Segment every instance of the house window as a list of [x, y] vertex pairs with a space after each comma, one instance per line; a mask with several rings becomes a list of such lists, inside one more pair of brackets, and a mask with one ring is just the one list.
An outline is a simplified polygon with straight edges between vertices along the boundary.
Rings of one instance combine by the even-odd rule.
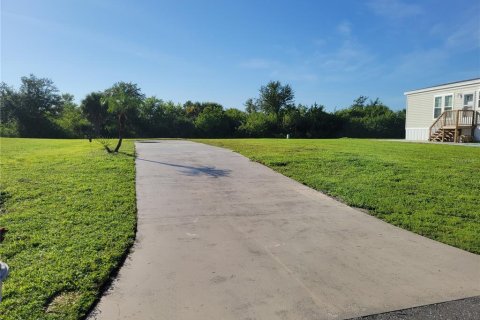
[[[453, 110], [453, 94], [449, 94], [447, 95], [439, 96], [435, 96], [434, 99], [434, 117], [435, 119], [442, 115], [443, 112]], [[453, 113], [449, 112], [447, 116], [451, 117]]]
[[442, 97], [440, 96], [436, 97], [435, 96], [434, 111], [434, 118], [438, 118], [442, 113]]
[[444, 97], [444, 111], [447, 111], [452, 110], [453, 106], [453, 95], [448, 95]]
[[463, 109], [472, 110], [473, 108], [474, 97], [473, 93], [471, 94], [464, 94], [464, 96]]

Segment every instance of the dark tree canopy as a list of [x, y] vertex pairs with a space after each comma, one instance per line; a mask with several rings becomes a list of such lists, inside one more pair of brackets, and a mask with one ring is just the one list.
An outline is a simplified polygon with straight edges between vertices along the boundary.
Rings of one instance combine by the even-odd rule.
[[82, 112], [85, 116], [87, 120], [91, 123], [92, 127], [92, 133], [94, 137], [99, 137], [105, 134], [104, 127], [107, 121], [108, 117], [108, 105], [103, 103], [102, 102], [103, 94], [100, 92], [92, 92], [85, 97], [81, 102], [80, 107]]
[[13, 88], [7, 85], [6, 83], [2, 82], [0, 85], [0, 101], [1, 109], [0, 118], [3, 123], [7, 123], [15, 120], [16, 113], [16, 109], [18, 102], [18, 95]]
[[224, 136], [229, 129], [229, 122], [227, 116], [224, 111], [222, 106], [218, 104], [214, 103], [206, 103], [202, 111], [195, 120], [195, 125], [198, 129], [201, 135], [207, 137], [215, 137], [215, 138]]
[[114, 115], [117, 120], [118, 143], [113, 152], [118, 152], [121, 146], [124, 137], [128, 115], [131, 114], [135, 114], [137, 110], [142, 103], [145, 97], [138, 85], [130, 82], [117, 82], [110, 88], [105, 91], [101, 100], [102, 103], [108, 105], [108, 112]]
[[80, 106], [76, 105], [74, 97], [69, 94], [60, 94], [51, 80], [30, 75], [22, 78], [21, 87], [17, 90], [4, 83], [0, 84], [0, 136], [77, 138], [81, 137], [106, 138], [118, 137], [117, 147], [113, 151], [118, 151], [124, 137], [179, 137], [183, 138], [200, 137], [283, 137], [287, 134], [295, 138], [326, 138], [347, 137], [400, 138], [404, 136], [405, 110], [393, 111], [378, 99], [371, 100], [363, 95], [354, 100], [350, 107], [333, 112], [328, 112], [325, 107], [316, 103], [309, 105], [294, 104], [294, 92], [288, 84], [284, 85], [278, 81], [272, 81], [261, 87], [257, 98], [248, 99], [245, 103], [245, 111], [233, 108], [226, 109], [220, 104], [213, 102], [188, 101], [182, 104], [162, 100], [156, 97], [145, 97], [136, 83], [120, 82], [103, 91], [89, 93], [81, 102]]
[[244, 107], [245, 105], [245, 111], [250, 114], [251, 113], [257, 112], [259, 111], [259, 107], [257, 103], [251, 98], [250, 98], [245, 102]]
[[6, 114], [9, 119], [15, 119], [18, 132], [18, 134], [24, 137], [41, 137], [47, 134], [54, 134], [58, 129], [52, 120], [61, 114], [63, 106], [61, 97], [58, 90], [51, 80], [46, 78], [38, 78], [32, 75], [21, 78], [21, 85], [18, 92], [2, 83], [2, 112], [4, 108]]
[[294, 107], [294, 93], [292, 89], [289, 85], [283, 85], [278, 81], [270, 81], [267, 85], [260, 88], [260, 93], [258, 101], [259, 109], [268, 114], [272, 114], [279, 115], [280, 112], [292, 107]]
[[373, 138], [379, 137], [386, 138], [400, 138], [404, 137], [404, 133], [406, 113], [405, 110], [395, 112], [386, 106], [378, 99], [367, 101], [369, 97], [359, 96], [349, 108], [337, 111], [335, 114], [340, 120], [342, 124], [340, 131], [340, 135], [350, 137]]
[[38, 78], [31, 74], [29, 77], [22, 77], [21, 80], [22, 83], [19, 90], [19, 94], [21, 98], [21, 106], [24, 112], [39, 115], [59, 115], [62, 109], [61, 96], [56, 86], [54, 85], [52, 80], [45, 78]]

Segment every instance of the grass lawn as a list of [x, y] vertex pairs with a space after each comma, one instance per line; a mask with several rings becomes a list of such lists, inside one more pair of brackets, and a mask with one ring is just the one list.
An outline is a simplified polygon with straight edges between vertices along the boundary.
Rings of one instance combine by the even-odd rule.
[[107, 155], [100, 145], [83, 140], [2, 139], [0, 141], [1, 152], [0, 163], [0, 180], [1, 202], [0, 225], [9, 229], [5, 239], [0, 245], [0, 259], [8, 263], [11, 269], [10, 277], [4, 285], [4, 299], [0, 305], [0, 319], [77, 319], [83, 316], [98, 296], [100, 288], [108, 279], [111, 272], [117, 267], [134, 240], [136, 220], [135, 185], [133, 142], [125, 140], [122, 150], [129, 154]]
[[331, 140], [223, 139], [215, 140], [204, 139], [196, 141], [231, 149], [265, 165], [308, 186], [340, 199], [349, 205], [365, 209], [371, 214], [392, 224], [456, 247], [475, 253], [480, 254], [480, 148], [460, 146], [406, 143], [375, 140], [341, 139]]

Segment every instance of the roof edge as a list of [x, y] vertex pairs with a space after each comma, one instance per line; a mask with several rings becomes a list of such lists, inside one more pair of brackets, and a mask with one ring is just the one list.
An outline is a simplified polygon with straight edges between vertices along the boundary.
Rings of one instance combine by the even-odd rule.
[[404, 92], [404, 95], [406, 95], [425, 92], [431, 91], [439, 89], [445, 89], [457, 87], [465, 85], [477, 84], [476, 83], [480, 84], [480, 78], [475, 78], [471, 79], [453, 82], [437, 85], [423, 88]]

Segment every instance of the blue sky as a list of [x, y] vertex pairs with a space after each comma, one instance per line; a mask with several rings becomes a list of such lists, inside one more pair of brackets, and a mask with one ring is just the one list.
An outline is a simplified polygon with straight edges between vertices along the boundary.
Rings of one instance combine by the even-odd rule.
[[377, 97], [396, 110], [405, 106], [404, 91], [441, 83], [480, 77], [480, 1], [472, 0], [440, 1], [375, 0], [353, 1], [265, 1], [208, 1], [112, 1], [108, 0], [54, 1], [1, 0], [1, 79], [17, 87], [22, 76], [32, 73], [38, 76], [51, 78], [62, 92], [73, 93], [79, 102], [87, 93], [105, 89], [117, 81], [131, 81], [139, 84], [145, 94], [182, 103], [187, 100], [216, 101], [227, 107], [242, 108], [246, 98], [257, 96], [259, 87], [271, 80], [278, 80], [293, 86], [297, 103], [309, 104], [316, 102], [325, 105], [329, 110], [348, 106], [359, 95]]

